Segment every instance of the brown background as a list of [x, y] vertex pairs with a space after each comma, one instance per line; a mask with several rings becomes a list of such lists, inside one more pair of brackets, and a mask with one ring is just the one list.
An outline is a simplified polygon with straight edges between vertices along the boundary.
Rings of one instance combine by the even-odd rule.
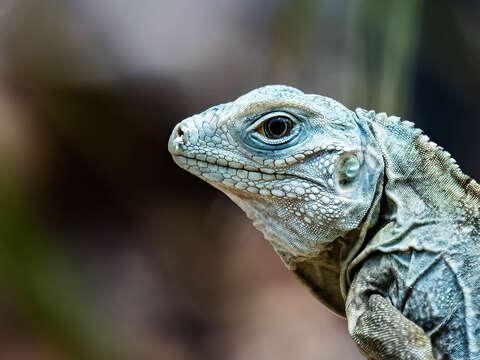
[[393, 113], [416, 122], [432, 139], [449, 150], [468, 174], [480, 179], [478, 125], [480, 78], [479, 6], [476, 1], [420, 1], [416, 2], [279, 0], [139, 1], [115, 0], [2, 0], [0, 4], [0, 359], [10, 359], [273, 359], [362, 359], [347, 334], [345, 321], [329, 313], [286, 270], [269, 245], [244, 216], [226, 197], [174, 165], [167, 151], [167, 138], [175, 123], [212, 105], [229, 101], [251, 89], [268, 83], [280, 83], [336, 98], [352, 108], [359, 106]]

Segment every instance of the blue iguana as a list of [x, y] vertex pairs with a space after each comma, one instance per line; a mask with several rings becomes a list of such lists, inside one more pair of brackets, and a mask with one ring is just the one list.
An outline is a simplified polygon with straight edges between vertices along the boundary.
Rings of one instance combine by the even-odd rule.
[[292, 87], [273, 85], [254, 90], [232, 102], [216, 106], [182, 121], [174, 129], [169, 141], [169, 150], [178, 165], [222, 191], [244, 211], [272, 245], [287, 267], [294, 272], [325, 306], [347, 319], [349, 332], [363, 354], [370, 359], [480, 359], [480, 186], [461, 171], [449, 154], [433, 142], [410, 122], [382, 113], [360, 109], [352, 111], [336, 101], [323, 96], [306, 94]]

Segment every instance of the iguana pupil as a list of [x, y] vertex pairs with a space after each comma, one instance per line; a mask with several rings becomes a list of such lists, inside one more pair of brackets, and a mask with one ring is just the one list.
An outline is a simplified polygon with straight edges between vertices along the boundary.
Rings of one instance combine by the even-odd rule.
[[289, 133], [291, 126], [291, 120], [285, 117], [278, 116], [267, 120], [264, 124], [264, 132], [267, 137], [273, 139], [277, 139], [285, 136]]

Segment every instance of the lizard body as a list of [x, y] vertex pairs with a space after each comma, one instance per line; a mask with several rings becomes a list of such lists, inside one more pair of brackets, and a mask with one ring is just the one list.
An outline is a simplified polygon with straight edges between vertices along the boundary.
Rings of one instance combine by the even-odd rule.
[[241, 207], [270, 242], [287, 267], [295, 273], [321, 302], [336, 313], [347, 318], [349, 331], [362, 352], [370, 359], [480, 359], [480, 186], [461, 171], [452, 158], [411, 123], [398, 118], [360, 109], [353, 112], [336, 101], [319, 95], [310, 95], [293, 88], [279, 85], [259, 88], [229, 103], [213, 107], [178, 124], [170, 137], [169, 148], [177, 164], [222, 191]]

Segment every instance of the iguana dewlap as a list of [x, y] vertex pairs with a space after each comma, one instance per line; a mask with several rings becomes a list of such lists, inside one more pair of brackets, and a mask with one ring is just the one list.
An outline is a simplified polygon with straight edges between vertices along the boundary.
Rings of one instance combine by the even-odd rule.
[[452, 158], [411, 123], [398, 118], [360, 109], [353, 112], [334, 100], [318, 95], [311, 95], [287, 86], [267, 86], [255, 90], [229, 103], [213, 107], [178, 124], [170, 137], [169, 150], [177, 164], [222, 191], [246, 212], [283, 260], [329, 309], [347, 318], [349, 331], [363, 353], [370, 359], [480, 359], [480, 185], [461, 172]]

